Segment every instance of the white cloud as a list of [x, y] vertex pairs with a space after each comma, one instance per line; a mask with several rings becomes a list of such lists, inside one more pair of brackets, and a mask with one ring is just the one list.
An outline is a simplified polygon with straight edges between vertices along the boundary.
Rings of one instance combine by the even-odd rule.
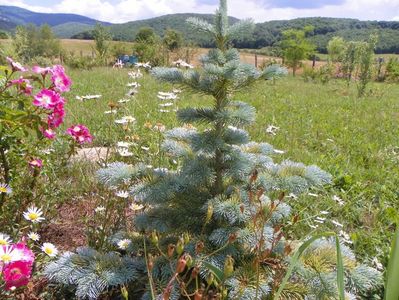
[[[39, 0], [37, 5], [28, 5], [22, 0], [0, 0], [0, 4], [20, 6], [31, 10], [43, 12], [60, 12], [80, 14], [100, 20], [118, 23], [141, 19], [173, 13], [193, 12], [200, 13], [212, 13], [216, 10], [216, 5], [202, 4], [197, 0], [121, 0], [116, 4], [110, 0], [61, 0], [56, 4], [51, 7], [42, 7]], [[283, 8], [266, 8], [267, 0], [229, 0], [229, 14], [239, 18], [252, 18], [259, 22], [263, 21], [279, 19], [290, 19], [300, 17], [320, 16], [333, 17], [341, 17], [358, 18], [364, 20], [388, 20], [399, 19], [398, 13], [399, 9], [399, 0], [346, 0], [345, 4], [325, 6], [319, 8], [307, 9]]]

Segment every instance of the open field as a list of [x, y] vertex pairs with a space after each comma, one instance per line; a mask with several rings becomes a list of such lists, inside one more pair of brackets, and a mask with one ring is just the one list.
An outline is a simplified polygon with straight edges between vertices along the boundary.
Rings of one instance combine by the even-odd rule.
[[[342, 81], [333, 81], [326, 85], [306, 83], [300, 78], [290, 77], [275, 83], [265, 82], [252, 87], [236, 97], [253, 105], [257, 110], [257, 122], [248, 130], [255, 141], [265, 141], [286, 152], [276, 160], [288, 159], [318, 165], [332, 174], [335, 181], [334, 185], [317, 196], [305, 196], [291, 203], [301, 212], [301, 225], [298, 234], [308, 233], [314, 219], [323, 209], [331, 212], [329, 218], [344, 224], [344, 230], [349, 232], [354, 242], [353, 248], [364, 260], [376, 256], [386, 258], [388, 247], [392, 234], [392, 225], [396, 217], [395, 209], [398, 205], [399, 167], [399, 140], [398, 133], [399, 86], [391, 84], [373, 84], [373, 91], [368, 97], [357, 99], [355, 87], [347, 88]], [[167, 160], [157, 155], [159, 137], [143, 125], [147, 122], [155, 123], [160, 122], [171, 128], [177, 124], [174, 112], [160, 113], [156, 96], [158, 91], [170, 91], [172, 86], [155, 82], [149, 75], [139, 80], [142, 86], [134, 101], [121, 105], [116, 115], [107, 115], [103, 112], [109, 110], [108, 104], [123, 98], [129, 81], [126, 70], [115, 70], [103, 68], [91, 71], [80, 71], [70, 70], [74, 83], [73, 88], [69, 95], [67, 125], [74, 123], [84, 123], [89, 127], [95, 137], [94, 144], [98, 146], [112, 146], [126, 134], [119, 126], [114, 124], [114, 120], [126, 115], [132, 115], [137, 119], [137, 123], [129, 134], [139, 142], [132, 163], [140, 161], [156, 165]], [[209, 99], [183, 93], [179, 102], [180, 107], [210, 104]], [[101, 99], [82, 102], [75, 100], [75, 95], [98, 94], [102, 95]], [[280, 128], [275, 136], [268, 134], [265, 128], [270, 125], [274, 125]], [[332, 223], [328, 222], [315, 230], [334, 229]], [[346, 203], [341, 207], [333, 200], [333, 196], [338, 196]], [[150, 147], [149, 153], [142, 150], [141, 146]]]

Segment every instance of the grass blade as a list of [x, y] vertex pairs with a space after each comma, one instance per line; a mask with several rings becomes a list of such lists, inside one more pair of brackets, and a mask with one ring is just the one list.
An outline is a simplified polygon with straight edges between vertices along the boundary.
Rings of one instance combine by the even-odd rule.
[[274, 300], [279, 300], [279, 298], [287, 283], [292, 274], [293, 271], [299, 260], [299, 259], [305, 250], [315, 241], [323, 237], [328, 237], [337, 235], [333, 232], [326, 232], [324, 233], [318, 234], [314, 236], [313, 236], [302, 244], [298, 249], [292, 258], [292, 259], [285, 276], [282, 281], [280, 285], [278, 290], [274, 296]]
[[342, 255], [340, 244], [338, 236], [335, 237], [336, 241], [337, 263], [337, 285], [338, 289], [339, 297], [340, 300], [345, 300], [345, 293], [344, 274], [344, 269]]
[[384, 300], [399, 300], [399, 266], [399, 225], [397, 225], [396, 232], [392, 244], [391, 252], [387, 272], [387, 278], [385, 290], [385, 295]]

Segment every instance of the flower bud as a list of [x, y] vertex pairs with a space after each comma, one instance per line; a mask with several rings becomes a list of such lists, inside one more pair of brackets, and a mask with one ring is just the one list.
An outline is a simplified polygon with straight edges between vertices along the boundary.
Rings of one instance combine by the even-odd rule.
[[194, 279], [198, 276], [200, 270], [198, 266], [195, 266], [192, 271], [191, 274], [191, 278]]
[[208, 285], [211, 285], [214, 281], [214, 276], [212, 272], [209, 272], [206, 278], [206, 281]]
[[183, 253], [184, 249], [184, 241], [183, 237], [180, 237], [177, 243], [176, 247], [176, 251], [179, 256]]
[[228, 242], [231, 243], [235, 242], [237, 238], [237, 234], [235, 233], [231, 233], [229, 236]]
[[187, 263], [186, 258], [185, 260], [185, 256], [181, 256], [183, 257], [180, 257], [178, 261], [177, 260], [176, 273], [181, 273], [185, 270]]
[[162, 295], [162, 300], [169, 300], [170, 298], [172, 287], [167, 287], [164, 291]]
[[154, 229], [154, 231], [152, 231], [151, 236], [151, 241], [154, 245], [158, 245], [159, 240], [158, 237], [157, 233]]
[[184, 243], [187, 244], [190, 242], [190, 237], [189, 232], [188, 234], [187, 232], [183, 234]]
[[171, 244], [169, 244], [168, 247], [167, 253], [168, 257], [172, 257], [174, 255], [175, 245]]
[[200, 242], [197, 242], [195, 248], [196, 254], [197, 254], [201, 253], [204, 248], [204, 243], [202, 241], [198, 241]]
[[125, 286], [123, 286], [121, 287], [121, 291], [122, 297], [126, 300], [130, 299], [129, 298], [128, 291]]
[[149, 271], [151, 272], [153, 268], [154, 264], [153, 260], [153, 256], [150, 254], [148, 254], [147, 266]]
[[209, 222], [211, 219], [213, 215], [213, 211], [214, 209], [212, 204], [208, 204], [206, 218], [205, 222], [206, 224], [209, 223]]
[[224, 265], [224, 277], [227, 278], [231, 276], [233, 274], [234, 270], [234, 260], [229, 254], [226, 258]]
[[203, 295], [202, 291], [197, 290], [194, 295], [194, 300], [202, 300], [203, 296]]
[[185, 254], [185, 258], [187, 263], [187, 267], [190, 268], [191, 268], [194, 262], [193, 257], [192, 259], [191, 255], [187, 254]]

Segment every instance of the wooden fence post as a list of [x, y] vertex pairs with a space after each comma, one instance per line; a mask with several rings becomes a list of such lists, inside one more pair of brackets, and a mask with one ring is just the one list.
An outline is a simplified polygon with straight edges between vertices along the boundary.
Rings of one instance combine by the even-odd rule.
[[255, 66], [257, 69], [258, 65], [258, 57], [256, 52], [255, 54]]

